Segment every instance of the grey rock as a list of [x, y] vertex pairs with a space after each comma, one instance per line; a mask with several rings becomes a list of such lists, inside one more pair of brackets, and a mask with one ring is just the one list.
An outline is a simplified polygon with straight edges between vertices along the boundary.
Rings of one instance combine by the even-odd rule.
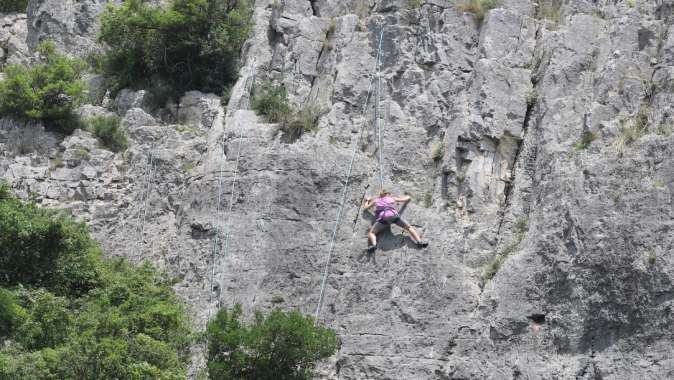
[[[269, 310], [273, 294], [284, 297], [283, 308], [315, 313], [330, 241], [353, 148], [356, 153], [319, 319], [336, 330], [342, 342], [338, 354], [321, 364], [318, 378], [337, 379], [558, 378], [601, 379], [670, 378], [674, 372], [671, 335], [674, 265], [671, 261], [674, 175], [672, 162], [673, 82], [670, 2], [614, 2], [570, 1], [544, 19], [534, 9], [543, 2], [508, 0], [489, 13], [481, 26], [446, 1], [431, 0], [414, 7], [407, 0], [374, 2], [319, 0], [313, 2], [286, 0], [273, 7], [270, 1], [257, 1], [254, 32], [244, 50], [243, 64], [225, 112], [217, 96], [190, 92], [172, 109], [174, 120], [162, 124], [146, 103], [146, 93], [126, 91], [109, 107], [122, 115], [132, 143], [126, 153], [114, 154], [101, 148], [87, 131], [63, 139], [39, 128], [28, 129], [6, 118], [0, 124], [0, 174], [23, 196], [36, 195], [43, 205], [69, 209], [79, 218], [88, 221], [107, 252], [137, 261], [149, 260], [182, 280], [174, 288], [190, 306], [196, 325], [202, 327], [218, 307], [241, 302], [248, 316], [256, 309]], [[371, 257], [364, 252], [371, 215], [357, 208], [364, 191], [378, 191], [379, 153], [383, 154], [384, 187], [414, 197], [402, 213], [432, 245], [419, 251], [397, 227], [380, 235], [380, 250]], [[266, 80], [283, 81], [294, 109], [315, 105], [322, 109], [316, 130], [290, 143], [249, 109], [251, 89]], [[191, 377], [203, 366], [203, 347], [194, 347]], [[13, 147], [34, 139], [41, 149], [24, 151]], [[374, 72], [382, 29], [381, 71]], [[102, 114], [106, 109], [87, 106], [80, 112]], [[374, 89], [381, 89], [376, 120]], [[379, 148], [377, 125], [381, 126], [385, 144]], [[326, 35], [334, 16], [335, 32]]]
[[62, 52], [81, 57], [85, 57], [90, 54], [103, 51], [96, 41], [98, 30], [98, 15], [103, 11], [108, 0], [77, 1], [73, 0], [29, 0], [27, 12], [28, 20], [28, 35], [27, 42], [30, 49], [35, 49], [40, 42], [48, 39], [53, 41]]
[[14, 14], [4, 15], [0, 14], [0, 68], [8, 64], [20, 64], [28, 62], [30, 55], [28, 47], [26, 43], [27, 33], [27, 19], [25, 14]]

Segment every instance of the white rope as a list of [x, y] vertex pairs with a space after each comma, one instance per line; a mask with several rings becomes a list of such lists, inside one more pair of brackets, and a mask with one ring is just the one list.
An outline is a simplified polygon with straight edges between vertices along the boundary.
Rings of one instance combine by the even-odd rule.
[[227, 221], [225, 225], [226, 226], [225, 241], [224, 251], [222, 256], [227, 258], [228, 251], [228, 247], [230, 232], [230, 226], [231, 214], [233, 207], [234, 202], [235, 186], [238, 179], [239, 169], [240, 156], [242, 143], [242, 133], [243, 132], [239, 131], [238, 142], [239, 140], [237, 151], [235, 168], [234, 175], [232, 182], [230, 198], [229, 205], [227, 213]]
[[218, 185], [218, 192], [216, 208], [216, 217], [218, 220], [216, 227], [215, 235], [212, 249], [211, 266], [211, 273], [209, 285], [209, 320], [211, 315], [211, 310], [210, 305], [212, 304], [214, 275], [215, 271], [215, 260], [218, 250], [219, 245], [218, 243], [221, 227], [221, 220], [220, 216], [221, 210], [222, 186], [224, 163], [226, 160], [224, 149], [225, 139], [225, 132], [223, 129], [222, 154], [222, 158], [220, 162]]
[[[225, 243], [224, 250], [220, 250], [219, 238], [222, 227], [222, 221], [220, 217], [222, 194], [222, 175], [226, 158], [224, 150], [226, 137], [226, 128], [223, 128], [222, 149], [222, 159], [220, 163], [219, 179], [218, 184], [218, 194], [216, 212], [216, 216], [218, 219], [212, 253], [211, 264], [211, 273], [209, 289], [209, 308], [208, 317], [210, 320], [211, 310], [210, 306], [213, 301], [213, 286], [215, 271], [215, 258], [221, 256], [219, 252], [223, 252], [223, 256], [227, 256], [229, 237], [229, 225], [234, 198], [234, 193], [235, 187], [238, 177], [241, 148], [242, 133], [240, 130], [237, 138], [239, 142], [237, 150], [235, 169], [232, 183], [230, 201], [227, 213], [227, 221], [225, 224], [227, 231], [225, 235]], [[253, 72], [250, 91], [254, 88], [255, 76], [255, 64], [256, 60], [253, 60]]]
[[147, 215], [147, 204], [150, 196], [154, 174], [154, 156], [155, 144], [153, 143], [150, 149], [148, 163], [146, 166], [144, 175], [145, 181], [141, 195], [141, 202], [143, 203], [142, 210], [139, 212], [137, 220], [138, 248], [142, 245]]
[[[336, 236], [340, 225], [346, 200], [350, 178], [357, 153], [358, 145], [364, 129], [365, 124], [363, 124], [359, 132], [358, 137], [353, 145], [353, 150], [345, 179], [341, 200], [340, 207], [338, 211], [337, 218], [332, 233], [326, 262], [322, 280], [319, 298], [315, 314], [315, 323], [318, 323], [321, 310], [324, 298], [325, 289], [332, 257], [333, 256]], [[371, 81], [368, 89], [366, 101], [363, 109], [366, 110], [368, 105], [373, 85], [373, 81]], [[375, 72], [377, 69], [381, 51], [381, 36], [380, 38], [375, 67]], [[383, 27], [381, 35], [383, 37]]]
[[[380, 105], [381, 97], [381, 88], [380, 55], [378, 52], [376, 66], [377, 79], [376, 102], [376, 109], [375, 113], [378, 136], [379, 165], [379, 174], [380, 190], [384, 189], [383, 161], [383, 135], [381, 123]], [[380, 36], [379, 46], [378, 50], [381, 51], [381, 47], [383, 36], [384, 29], [382, 29]]]

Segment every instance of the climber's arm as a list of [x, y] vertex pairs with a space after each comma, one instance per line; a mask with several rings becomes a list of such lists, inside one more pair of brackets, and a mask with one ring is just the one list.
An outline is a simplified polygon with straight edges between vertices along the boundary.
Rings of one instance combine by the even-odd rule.
[[369, 197], [366, 197], [363, 204], [363, 208], [366, 210], [370, 208], [374, 205], [374, 201]]
[[404, 196], [402, 197], [394, 197], [395, 202], [400, 203], [406, 203], [410, 201], [411, 199], [411, 197], [409, 196]]

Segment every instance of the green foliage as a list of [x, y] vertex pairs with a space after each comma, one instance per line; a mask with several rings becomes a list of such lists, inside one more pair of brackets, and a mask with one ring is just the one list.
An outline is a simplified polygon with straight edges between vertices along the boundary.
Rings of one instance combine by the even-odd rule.
[[317, 125], [321, 114], [319, 109], [315, 106], [309, 105], [299, 111], [293, 112], [286, 119], [281, 122], [280, 130], [284, 132], [285, 137], [290, 141], [294, 141], [300, 138], [304, 133], [317, 131]]
[[499, 0], [468, 0], [465, 2], [457, 5], [457, 9], [462, 12], [467, 12], [473, 14], [478, 25], [481, 25], [488, 11], [495, 8], [499, 5]]
[[482, 287], [494, 277], [498, 272], [507, 258], [509, 256], [517, 250], [517, 248], [524, 238], [528, 230], [529, 221], [528, 216], [524, 215], [517, 219], [515, 223], [515, 239], [511, 243], [507, 245], [487, 263], [480, 277], [480, 286]]
[[64, 133], [70, 133], [80, 125], [72, 111], [84, 100], [85, 84], [81, 79], [85, 66], [83, 61], [69, 58], [57, 53], [53, 42], [43, 42], [38, 48], [41, 58], [41, 62], [31, 67], [16, 65], [10, 65], [5, 69], [6, 79], [0, 82], [0, 114], [10, 115], [22, 120], [39, 120], [44, 122], [47, 126]]
[[597, 139], [597, 135], [594, 133], [588, 130], [582, 132], [582, 134], [580, 139], [575, 145], [574, 143], [574, 148], [577, 150], [584, 150], [590, 147], [591, 143], [595, 140]]
[[28, 0], [0, 0], [0, 13], [7, 13], [16, 12], [25, 13], [27, 8]]
[[264, 116], [267, 122], [272, 123], [278, 123], [283, 122], [287, 118], [291, 111], [288, 101], [285, 87], [279, 85], [275, 85], [271, 82], [265, 82], [254, 94], [252, 100], [252, 109], [258, 114]]
[[673, 130], [672, 125], [666, 124], [659, 124], [657, 128], [656, 127], [656, 132], [658, 135], [668, 137], [672, 135]]
[[86, 121], [88, 131], [89, 130], [98, 138], [102, 145], [114, 152], [120, 152], [125, 150], [128, 146], [128, 140], [124, 132], [120, 126], [120, 119], [115, 116], [97, 116]]
[[[54, 211], [41, 209], [34, 205], [24, 203], [6, 194], [0, 201], [0, 286], [15, 286], [21, 284], [45, 288], [57, 294], [82, 294], [97, 286], [101, 280], [96, 263], [100, 256], [100, 249], [90, 237], [87, 226], [75, 222]], [[3, 191], [8, 192], [5, 186]]]
[[561, 18], [561, 14], [562, 0], [539, 0], [536, 15], [538, 19], [544, 19], [549, 21], [555, 24], [559, 23]]
[[104, 71], [116, 78], [115, 88], [146, 86], [157, 81], [168, 83], [176, 95], [191, 89], [220, 93], [236, 79], [240, 52], [252, 29], [252, 2], [247, 0], [171, 0], [167, 7], [158, 7], [142, 0], [128, 0], [120, 5], [109, 5], [101, 17], [100, 39], [111, 47], [103, 63]]
[[515, 226], [515, 234], [517, 243], [519, 243], [524, 239], [525, 235], [528, 230], [528, 225], [529, 221], [528, 216], [524, 215], [517, 219]]
[[434, 144], [433, 143], [431, 150], [431, 157], [433, 161], [437, 163], [438, 162], [444, 157], [445, 151], [445, 146], [443, 142], [438, 142]]
[[636, 113], [631, 127], [622, 127], [620, 130], [620, 134], [615, 142], [615, 148], [619, 155], [622, 155], [626, 147], [641, 138], [646, 132], [648, 127], [649, 119], [648, 115], [649, 109], [648, 107], [643, 107]]
[[216, 380], [224, 379], [257, 380], [311, 379], [316, 361], [331, 356], [336, 351], [337, 339], [334, 332], [326, 328], [315, 326], [312, 317], [306, 317], [295, 311], [285, 313], [277, 309], [265, 317], [258, 311], [252, 324], [246, 325], [241, 322], [241, 307], [237, 304], [232, 310], [222, 309], [208, 325], [207, 332], [209, 342], [208, 353], [208, 366], [210, 378]]
[[411, 9], [418, 9], [421, 7], [422, 3], [422, 1], [420, 0], [407, 0], [407, 4], [410, 10]]
[[424, 194], [423, 201], [424, 199], [423, 204], [425, 208], [429, 208], [432, 206], [433, 202], [433, 196], [432, 192], [427, 192]]
[[[103, 260], [98, 253], [99, 249], [89, 236], [85, 226], [76, 223], [53, 211], [40, 209], [12, 198], [6, 187], [0, 187], [0, 221], [2, 269], [0, 295], [0, 335], [4, 343], [0, 349], [0, 378], [24, 380], [33, 379], [184, 379], [188, 348], [191, 336], [184, 307], [176, 298], [167, 279], [158, 275], [149, 264], [137, 268], [121, 260]], [[14, 249], [23, 254], [32, 253], [34, 268], [32, 275], [25, 274], [28, 264], [16, 260]], [[55, 231], [54, 245], [50, 246], [41, 242], [44, 230]], [[42, 263], [42, 257], [55, 257], [52, 268], [46, 268]], [[24, 278], [20, 285], [8, 276], [17, 272]], [[28, 251], [25, 245], [32, 236], [37, 241]], [[64, 277], [61, 273], [69, 273], [72, 278]], [[67, 265], [73, 265], [80, 270], [74, 270]]]
[[27, 317], [26, 311], [18, 304], [16, 298], [13, 293], [4, 289], [0, 288], [0, 337], [2, 337], [9, 333], [12, 329], [21, 324], [23, 320]]
[[666, 186], [665, 182], [661, 179], [657, 179], [652, 181], [652, 186], [657, 189], [662, 189], [666, 187]]
[[285, 88], [281, 85], [276, 85], [271, 82], [265, 82], [258, 91], [253, 94], [252, 105], [253, 110], [258, 114], [263, 116], [268, 123], [279, 123], [279, 130], [283, 132], [285, 138], [289, 141], [294, 141], [300, 138], [303, 133], [316, 131], [321, 112], [319, 108], [313, 105], [308, 105], [298, 111], [294, 111], [288, 103], [287, 94]]

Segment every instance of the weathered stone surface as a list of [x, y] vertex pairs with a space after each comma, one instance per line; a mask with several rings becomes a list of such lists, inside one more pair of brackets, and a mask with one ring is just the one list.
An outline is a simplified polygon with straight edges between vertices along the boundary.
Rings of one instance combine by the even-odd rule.
[[0, 13], [0, 68], [8, 64], [19, 64], [28, 62], [29, 52], [26, 42], [27, 34], [26, 14], [12, 14], [4, 15]]
[[27, 8], [28, 22], [28, 35], [27, 42], [30, 49], [35, 49], [39, 43], [47, 39], [52, 40], [57, 46], [60, 51], [73, 55], [83, 57], [93, 53], [100, 52], [101, 48], [96, 42], [98, 26], [98, 16], [104, 9], [107, 2], [116, 2], [116, 0], [89, 0], [85, 1], [71, 0], [30, 0]]
[[[225, 112], [216, 96], [190, 92], [168, 111], [177, 124], [162, 124], [146, 103], [146, 93], [125, 91], [107, 109], [83, 107], [85, 113], [118, 112], [132, 141], [128, 152], [113, 154], [101, 148], [87, 131], [65, 138], [3, 119], [0, 135], [0, 173], [23, 197], [31, 195], [46, 205], [64, 207], [89, 223], [109, 254], [151, 261], [181, 279], [175, 288], [190, 305], [200, 327], [218, 306], [241, 302], [247, 312], [279, 306], [314, 314], [347, 168], [355, 145], [356, 155], [319, 318], [340, 333], [340, 352], [321, 366], [320, 379], [477, 379], [494, 378], [596, 379], [669, 378], [674, 375], [671, 334], [674, 264], [672, 191], [674, 184], [672, 140], [674, 81], [671, 2], [621, 2], [567, 1], [560, 10], [537, 8], [552, 3], [508, 0], [488, 13], [482, 25], [447, 1], [336, 1], [332, 0], [271, 2], [256, 1], [254, 33], [245, 48], [244, 63]], [[402, 214], [432, 243], [428, 249], [419, 251], [397, 227], [381, 236], [380, 249], [373, 257], [363, 253], [370, 215], [357, 208], [365, 190], [378, 191], [379, 153], [383, 156], [384, 185], [393, 191], [414, 196]], [[322, 111], [317, 130], [288, 143], [249, 109], [251, 89], [269, 79], [283, 82], [295, 109], [315, 105]], [[374, 73], [381, 35], [380, 76]], [[377, 124], [382, 126], [384, 146], [378, 147]], [[631, 142], [629, 128], [641, 130]], [[197, 353], [191, 374], [201, 365]], [[484, 275], [494, 262], [493, 278]], [[379, 122], [374, 117], [377, 97]]]

